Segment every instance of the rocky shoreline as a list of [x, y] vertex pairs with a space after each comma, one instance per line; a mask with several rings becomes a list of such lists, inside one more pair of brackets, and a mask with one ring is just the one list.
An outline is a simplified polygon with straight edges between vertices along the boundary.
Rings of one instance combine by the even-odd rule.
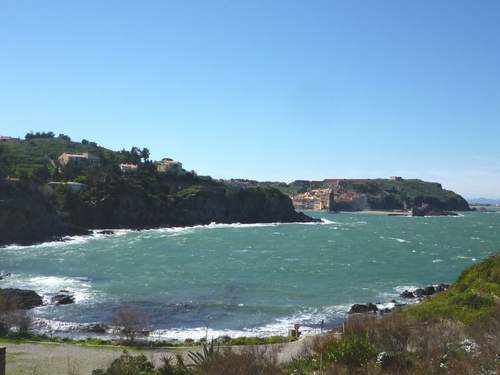
[[[0, 289], [0, 297], [14, 302], [18, 309], [27, 310], [46, 305], [65, 305], [75, 303], [75, 298], [73, 293], [67, 290], [61, 290], [55, 295], [49, 298], [47, 303], [44, 303], [44, 298], [33, 290], [9, 288]], [[360, 315], [375, 315], [382, 316], [390, 313], [408, 304], [391, 299], [388, 303], [354, 303], [347, 312], [347, 316], [355, 314]], [[400, 293], [399, 298], [406, 300], [411, 300], [411, 303], [419, 303], [432, 296], [448, 289], [450, 284], [440, 283], [420, 288], [408, 289]], [[100, 336], [105, 335], [113, 335], [117, 327], [97, 322], [96, 323], [62, 324], [65, 328], [62, 332], [72, 332], [82, 334], [87, 334]], [[55, 330], [46, 322], [43, 319], [36, 322], [35, 326], [43, 331], [57, 332], [60, 330]], [[143, 337], [146, 338], [150, 332], [143, 332]]]
[[[383, 315], [391, 312], [395, 309], [407, 305], [404, 303], [400, 303], [393, 299], [390, 301], [391, 307], [387, 307], [379, 308], [378, 306], [384, 304], [380, 303], [373, 303], [371, 302], [363, 304], [356, 303], [351, 306], [347, 314], [368, 314], [370, 313]], [[450, 284], [441, 283], [432, 285], [422, 288], [416, 288], [413, 290], [405, 290], [399, 294], [402, 299], [410, 299], [418, 303], [422, 302], [426, 298], [448, 289], [449, 285]]]

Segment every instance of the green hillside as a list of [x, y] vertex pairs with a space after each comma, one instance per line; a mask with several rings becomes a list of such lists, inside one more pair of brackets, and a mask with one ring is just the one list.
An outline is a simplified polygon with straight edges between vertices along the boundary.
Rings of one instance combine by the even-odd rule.
[[112, 160], [118, 162], [123, 162], [127, 157], [120, 152], [114, 152], [89, 141], [77, 142], [71, 141], [69, 137], [62, 135], [57, 137], [43, 136], [25, 139], [16, 139], [0, 142], [0, 159], [2, 166], [2, 173], [13, 177], [29, 177], [40, 170], [46, 168], [52, 173], [54, 169], [54, 163], [62, 153], [80, 153], [89, 152], [94, 153], [104, 160]]
[[500, 302], [500, 254], [488, 258], [481, 262], [466, 269], [454, 284], [446, 291], [438, 294], [424, 303], [409, 307], [406, 311], [407, 314], [420, 320], [439, 319], [454, 319], [469, 324], [480, 318], [490, 315], [498, 306]]

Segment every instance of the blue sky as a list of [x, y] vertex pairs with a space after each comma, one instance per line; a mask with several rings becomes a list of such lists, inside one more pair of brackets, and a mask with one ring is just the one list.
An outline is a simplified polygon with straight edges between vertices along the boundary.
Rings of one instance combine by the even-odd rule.
[[243, 177], [264, 180], [320, 179], [339, 177], [382, 177], [394, 174], [443, 182], [444, 186], [468, 196], [500, 197], [500, 1], [381, 1], [377, 0], [315, 1], [46, 1], [0, 0], [0, 134], [22, 136], [29, 130], [63, 132], [78, 140], [88, 138], [110, 148], [149, 147], [154, 158], [169, 156], [182, 161], [186, 168], [217, 177]]

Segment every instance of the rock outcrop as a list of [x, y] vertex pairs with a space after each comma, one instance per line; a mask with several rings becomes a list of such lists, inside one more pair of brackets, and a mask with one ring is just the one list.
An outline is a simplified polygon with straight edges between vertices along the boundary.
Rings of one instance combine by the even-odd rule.
[[75, 299], [73, 295], [64, 293], [62, 294], [58, 294], [55, 296], [51, 298], [51, 302], [57, 305], [61, 305], [72, 304], [75, 302]]
[[14, 307], [20, 309], [26, 310], [34, 308], [43, 305], [43, 301], [41, 296], [36, 293], [35, 291], [22, 289], [4, 288], [6, 289], [0, 289], [0, 297], [3, 299], [14, 303]]
[[375, 313], [379, 311], [378, 307], [374, 304], [370, 303], [366, 304], [353, 304], [348, 312], [348, 314], [358, 314]]
[[403, 291], [399, 296], [406, 299], [419, 298], [431, 296], [439, 292], [445, 291], [449, 286], [449, 284], [441, 283], [435, 286], [434, 285], [428, 286], [424, 288], [418, 288], [412, 291], [408, 290]]
[[65, 221], [62, 216], [58, 214], [46, 196], [36, 186], [20, 183], [12, 183], [4, 180], [0, 180], [0, 245], [11, 244], [9, 243], [28, 244], [57, 239], [69, 235], [80, 235], [89, 233], [86, 229], [74, 225]]

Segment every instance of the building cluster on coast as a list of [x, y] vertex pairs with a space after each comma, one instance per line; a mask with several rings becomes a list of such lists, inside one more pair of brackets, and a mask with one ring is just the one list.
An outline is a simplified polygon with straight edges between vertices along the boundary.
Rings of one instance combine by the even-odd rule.
[[[336, 211], [338, 206], [348, 205], [357, 209], [362, 210], [368, 208], [365, 195], [355, 190], [348, 188], [348, 186], [365, 185], [371, 180], [367, 179], [327, 179], [322, 182], [323, 187], [314, 189], [310, 189], [304, 192], [296, 193], [290, 195], [295, 209], [304, 210], [317, 210]], [[397, 176], [391, 176], [389, 179], [393, 181], [402, 181], [404, 178]]]

